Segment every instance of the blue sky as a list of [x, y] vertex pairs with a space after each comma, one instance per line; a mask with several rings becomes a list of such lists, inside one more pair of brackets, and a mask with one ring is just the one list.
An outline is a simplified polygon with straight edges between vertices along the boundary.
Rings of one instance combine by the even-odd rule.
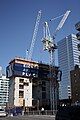
[[[26, 56], [26, 49], [29, 49], [30, 47], [31, 42], [36, 19], [38, 11], [41, 10], [42, 10], [42, 15], [38, 32], [35, 45], [33, 54], [32, 59], [38, 61], [42, 61], [48, 63], [49, 63], [49, 55], [48, 53], [43, 51], [42, 47], [42, 43], [41, 40], [43, 36], [43, 25], [44, 21], [48, 21], [49, 23], [51, 33], [52, 35], [61, 19], [57, 19], [57, 20], [50, 23], [49, 20], [54, 17], [58, 16], [65, 13], [67, 10], [71, 10], [71, 12], [62, 29], [58, 32], [55, 40], [56, 42], [68, 35], [72, 33], [77, 33], [77, 31], [75, 29], [75, 25], [79, 20], [80, 22], [80, 1], [78, 0], [0, 0], [0, 65], [3, 67], [4, 71], [6, 67], [10, 61], [12, 59], [16, 56], [19, 56], [25, 58]], [[56, 59], [57, 61], [57, 58]]]

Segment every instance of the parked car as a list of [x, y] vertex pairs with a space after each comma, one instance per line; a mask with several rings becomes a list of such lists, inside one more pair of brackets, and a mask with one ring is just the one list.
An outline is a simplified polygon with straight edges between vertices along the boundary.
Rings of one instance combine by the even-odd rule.
[[0, 117], [5, 117], [7, 115], [4, 109], [0, 109]]

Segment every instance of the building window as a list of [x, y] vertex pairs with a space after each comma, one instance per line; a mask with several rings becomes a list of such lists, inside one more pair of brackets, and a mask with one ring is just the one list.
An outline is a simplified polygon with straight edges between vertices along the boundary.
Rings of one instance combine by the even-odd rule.
[[77, 45], [79, 52], [80, 50], [80, 44]]
[[76, 78], [76, 73], [74, 75]]
[[42, 99], [46, 99], [46, 92], [42, 92]]
[[24, 82], [25, 87], [26, 86], [29, 86], [29, 83], [28, 82]]
[[74, 82], [77, 83], [77, 80], [75, 78]]
[[79, 57], [79, 64], [80, 62], [80, 55]]
[[46, 82], [44, 81], [42, 81], [42, 86], [46, 86]]
[[78, 96], [78, 93], [76, 93], [76, 96]]
[[42, 87], [42, 91], [46, 91], [46, 87]]
[[23, 98], [24, 96], [24, 92], [23, 91], [19, 91], [19, 98]]
[[23, 83], [24, 81], [24, 79], [19, 79], [19, 83]]
[[41, 90], [38, 90], [38, 94], [40, 91]]
[[23, 85], [19, 85], [19, 89], [24, 89], [24, 86]]

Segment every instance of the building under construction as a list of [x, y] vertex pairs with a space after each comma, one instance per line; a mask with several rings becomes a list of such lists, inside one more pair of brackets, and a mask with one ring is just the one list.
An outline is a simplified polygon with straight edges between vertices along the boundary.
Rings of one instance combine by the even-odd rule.
[[[58, 67], [52, 67], [46, 64], [40, 63], [34, 61], [30, 61], [22, 58], [16, 57], [15, 59], [11, 60], [9, 64], [6, 69], [6, 74], [7, 76], [10, 80], [9, 97], [9, 107], [22, 107], [29, 110], [33, 110], [31, 109], [37, 110], [42, 109], [40, 108], [44, 107], [44, 109], [56, 109], [58, 104], [59, 94], [58, 95], [59, 82], [61, 78], [61, 73]], [[53, 94], [51, 91], [51, 86], [52, 86], [54, 85], [53, 90]], [[53, 85], [50, 84], [50, 81], [53, 80]], [[51, 69], [52, 77], [51, 79], [50, 70]]]

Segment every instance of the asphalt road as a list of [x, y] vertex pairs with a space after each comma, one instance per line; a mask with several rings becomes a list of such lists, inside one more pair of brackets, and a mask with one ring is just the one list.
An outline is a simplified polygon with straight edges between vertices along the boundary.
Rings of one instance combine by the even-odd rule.
[[19, 116], [7, 117], [0, 117], [0, 120], [55, 120], [55, 117], [54, 116], [46, 115], [33, 115], [35, 116], [31, 115], [28, 115], [24, 116]]

